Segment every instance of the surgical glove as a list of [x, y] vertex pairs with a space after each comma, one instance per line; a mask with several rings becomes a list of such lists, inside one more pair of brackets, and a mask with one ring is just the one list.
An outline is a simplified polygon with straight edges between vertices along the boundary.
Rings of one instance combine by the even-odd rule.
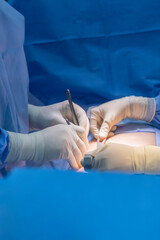
[[[101, 171], [118, 172], [142, 173], [155, 174], [160, 174], [160, 147], [153, 146], [133, 147], [131, 146], [114, 143], [108, 143], [92, 152], [88, 153], [89, 154], [93, 156], [91, 163], [89, 167], [89, 168]], [[82, 165], [85, 167], [89, 163], [85, 162], [85, 157], [82, 161]]]
[[73, 125], [67, 125], [59, 124], [59, 125], [47, 128], [43, 130], [36, 132], [28, 134], [21, 134], [17, 133], [9, 132], [10, 146], [10, 152], [5, 162], [16, 162], [25, 160], [32, 161], [38, 166], [42, 165], [44, 162], [49, 161], [60, 159], [66, 159], [69, 163], [72, 168], [77, 169], [81, 167], [80, 161], [83, 157], [86, 151], [87, 151], [86, 147], [84, 143], [79, 136], [84, 135], [84, 130], [82, 127]]
[[148, 122], [152, 121], [153, 118], [155, 114], [156, 108], [155, 98], [149, 98], [130, 96], [131, 97], [126, 97], [108, 102], [92, 109], [91, 108], [90, 119], [90, 129], [95, 138], [99, 138], [100, 141], [103, 141], [108, 135], [113, 126], [122, 120], [126, 118], [131, 118], [139, 120], [143, 120]]
[[[30, 130], [39, 130], [52, 126], [59, 124], [66, 124], [66, 119], [75, 124], [73, 117], [68, 101], [64, 101], [59, 103], [50, 105], [48, 106], [44, 106], [40, 107], [32, 105], [28, 105], [29, 117], [29, 124]], [[89, 130], [89, 121], [84, 110], [79, 106], [78, 105], [73, 103], [75, 110], [79, 123], [79, 125], [83, 127], [85, 131], [81, 137], [85, 144], [88, 149], [88, 140], [87, 138]]]

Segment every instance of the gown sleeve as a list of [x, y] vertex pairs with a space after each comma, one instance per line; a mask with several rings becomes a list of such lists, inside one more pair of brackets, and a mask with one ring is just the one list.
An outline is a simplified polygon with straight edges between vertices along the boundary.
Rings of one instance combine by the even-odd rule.
[[160, 128], [160, 94], [155, 98], [156, 104], [156, 111], [153, 119], [150, 123], [154, 126], [158, 128]]
[[4, 163], [6, 158], [7, 158], [8, 154], [10, 151], [9, 141], [9, 137], [8, 132], [1, 128], [0, 129], [0, 168], [2, 167]]

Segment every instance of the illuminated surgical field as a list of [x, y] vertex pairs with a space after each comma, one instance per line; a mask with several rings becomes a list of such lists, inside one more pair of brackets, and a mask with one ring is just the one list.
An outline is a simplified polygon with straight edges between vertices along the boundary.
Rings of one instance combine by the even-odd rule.
[[[106, 143], [105, 144], [112, 142], [113, 143], [118, 143], [133, 146], [144, 146], [151, 145], [155, 146], [156, 145], [155, 140], [155, 133], [143, 132], [138, 132], [134, 133], [128, 133], [118, 134], [111, 137], [107, 139]], [[97, 147], [97, 141], [96, 139], [92, 139], [94, 140], [90, 141], [89, 148], [88, 152], [89, 151], [95, 150]], [[104, 143], [99, 143], [102, 144]]]
[[[107, 139], [106, 143], [104, 144], [111, 143], [116, 143], [128, 145], [133, 146], [150, 146], [148, 145], [156, 146], [155, 137], [155, 133], [145, 132], [138, 132], [134, 133], [124, 133], [115, 135]], [[98, 140], [94, 139], [89, 142], [89, 147], [88, 152], [92, 151], [97, 149], [98, 146], [100, 146], [105, 143], [99, 143], [97, 147], [97, 141]], [[84, 172], [84, 168], [82, 168], [77, 171], [79, 172]]]

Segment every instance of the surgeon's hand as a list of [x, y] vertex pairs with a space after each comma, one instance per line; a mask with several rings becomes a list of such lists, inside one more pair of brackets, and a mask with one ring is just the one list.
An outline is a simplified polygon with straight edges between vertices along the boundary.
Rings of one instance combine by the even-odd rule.
[[9, 132], [10, 146], [10, 152], [5, 162], [14, 162], [26, 160], [29, 161], [33, 161], [37, 166], [41, 165], [45, 162], [60, 159], [67, 159], [70, 165], [74, 169], [79, 169], [81, 166], [80, 162], [84, 155], [87, 150], [85, 145], [81, 138], [84, 133], [84, 128], [79, 126], [72, 125], [68, 125], [58, 124], [60, 125], [53, 126], [40, 131], [28, 134], [21, 134]]
[[[117, 172], [143, 173], [155, 174], [158, 173], [160, 174], [160, 148], [158, 147], [152, 146], [134, 147], [126, 145], [114, 143], [107, 143], [109, 144], [105, 144], [101, 147], [87, 154], [91, 154], [94, 157], [91, 164], [90, 164], [89, 168], [92, 169], [100, 171]], [[86, 165], [88, 168], [88, 163], [85, 159], [82, 162], [84, 167], [84, 169]]]
[[95, 138], [99, 138], [100, 141], [103, 141], [108, 135], [114, 126], [116, 124], [122, 120], [126, 118], [132, 118], [142, 120], [149, 122], [152, 121], [153, 117], [154, 117], [156, 108], [156, 104], [154, 98], [149, 98], [130, 96], [131, 97], [127, 97], [111, 101], [101, 105], [92, 109], [91, 108], [90, 121], [90, 129], [93, 134]]
[[[29, 117], [29, 125], [31, 130], [38, 130], [42, 129], [59, 124], [66, 124], [66, 120], [64, 119], [68, 119], [71, 123], [77, 124], [74, 121], [70, 108], [68, 101], [65, 101], [47, 106], [40, 107], [32, 105], [28, 105]], [[89, 121], [84, 110], [79, 106], [78, 105], [73, 103], [74, 105], [75, 110], [79, 123], [80, 126], [84, 128], [84, 132], [81, 137], [87, 148], [88, 148], [88, 140], [87, 138], [89, 130]]]

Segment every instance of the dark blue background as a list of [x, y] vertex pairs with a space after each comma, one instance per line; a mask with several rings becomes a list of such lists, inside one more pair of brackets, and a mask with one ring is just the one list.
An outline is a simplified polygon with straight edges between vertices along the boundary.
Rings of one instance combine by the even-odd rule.
[[70, 88], [74, 101], [82, 105], [89, 105], [101, 103], [116, 98], [133, 94], [151, 97], [155, 97], [160, 91], [160, 0], [137, 0], [133, 1], [129, 0], [64, 0], [41, 0], [37, 1], [31, 0], [26, 1], [20, 0], [10, 0], [10, 3], [25, 16], [26, 28], [26, 36], [25, 47], [30, 77], [30, 91], [40, 99], [43, 103], [47, 104], [60, 101], [66, 99], [65, 90]]

